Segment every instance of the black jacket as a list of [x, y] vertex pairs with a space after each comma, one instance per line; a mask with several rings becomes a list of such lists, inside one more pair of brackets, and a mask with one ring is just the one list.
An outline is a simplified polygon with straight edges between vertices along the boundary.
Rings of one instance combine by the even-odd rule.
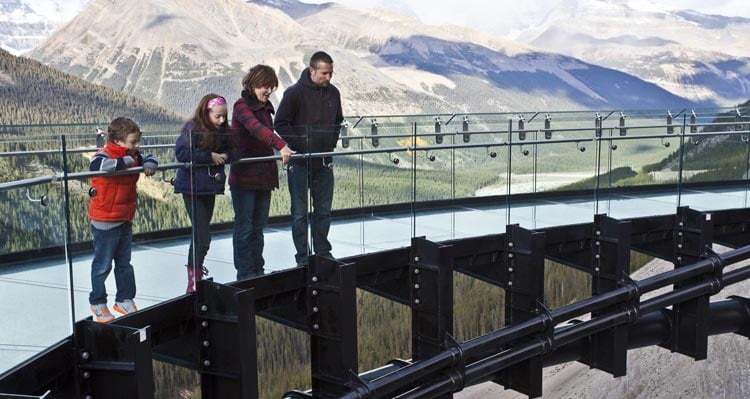
[[[305, 153], [330, 152], [335, 148], [338, 138], [343, 117], [340, 94], [337, 88], [330, 84], [325, 87], [319, 87], [311, 80], [308, 67], [302, 73], [298, 82], [286, 89], [277, 110], [274, 123], [274, 128], [287, 143], [290, 148], [299, 153]], [[294, 162], [305, 162], [301, 159]]]

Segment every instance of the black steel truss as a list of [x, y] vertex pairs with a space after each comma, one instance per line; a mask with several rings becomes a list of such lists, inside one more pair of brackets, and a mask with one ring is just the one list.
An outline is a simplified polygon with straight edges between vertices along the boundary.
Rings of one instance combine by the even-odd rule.
[[[750, 299], [738, 297], [712, 303], [708, 299], [724, 286], [750, 278], [750, 266], [725, 273], [723, 267], [750, 257], [750, 208], [701, 213], [683, 206], [673, 215], [618, 220], [597, 214], [592, 223], [528, 230], [515, 225], [507, 225], [505, 233], [439, 242], [414, 237], [410, 247], [334, 260], [312, 255], [309, 267], [292, 269], [229, 284], [201, 281], [195, 294], [182, 296], [106, 324], [78, 321], [74, 334], [0, 376], [0, 398], [149, 398], [153, 396], [152, 358], [199, 371], [203, 398], [257, 398], [258, 394], [255, 315], [307, 332], [311, 347], [312, 391], [291, 391], [287, 397], [343, 398], [448, 398], [462, 387], [491, 380], [535, 398], [542, 394], [542, 367], [574, 359], [618, 377], [626, 373], [626, 350], [656, 344], [699, 360], [707, 357], [707, 336], [732, 332], [750, 338]], [[412, 360], [394, 362], [376, 371], [357, 373], [356, 288], [363, 289], [411, 308]], [[460, 344], [453, 337], [453, 277], [456, 271], [505, 289], [507, 327]], [[544, 259], [550, 259], [589, 274], [592, 279], [592, 297], [552, 311], [543, 306]], [[676, 270], [634, 282], [628, 276], [631, 249], [674, 262]], [[672, 283], [675, 290], [644, 302], [641, 294]], [[719, 255], [712, 252], [711, 243], [721, 243], [738, 249]], [[591, 320], [564, 325], [559, 323], [590, 312]]]

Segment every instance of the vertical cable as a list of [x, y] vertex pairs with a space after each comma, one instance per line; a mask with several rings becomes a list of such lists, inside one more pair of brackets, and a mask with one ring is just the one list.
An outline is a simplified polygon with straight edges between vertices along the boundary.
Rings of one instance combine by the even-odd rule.
[[412, 123], [412, 197], [411, 206], [412, 216], [411, 237], [416, 237], [416, 153], [417, 123], [416, 121]]
[[507, 174], [506, 201], [506, 226], [511, 223], [510, 214], [510, 207], [511, 185], [512, 159], [512, 138], [513, 122], [510, 117], [508, 120], [508, 152], [507, 169], [506, 176]]
[[68, 181], [68, 168], [66, 142], [66, 136], [61, 134], [61, 139], [63, 167], [63, 180], [64, 214], [66, 225], [65, 242], [64, 246], [65, 250], [66, 259], [68, 263], [68, 272], [71, 318], [71, 324], [72, 334], [75, 335], [75, 326], [76, 322], [75, 313], [74, 285], [73, 276], [73, 265], [72, 252], [70, 246], [72, 239], [71, 231], [70, 208], [70, 197]]
[[677, 199], [677, 208], [681, 207], [682, 184], [683, 180], [684, 156], [685, 146], [685, 137], [686, 133], [685, 126], [685, 120], [687, 116], [683, 114], [683, 122], [680, 134], [680, 150], [679, 167], [678, 176]]

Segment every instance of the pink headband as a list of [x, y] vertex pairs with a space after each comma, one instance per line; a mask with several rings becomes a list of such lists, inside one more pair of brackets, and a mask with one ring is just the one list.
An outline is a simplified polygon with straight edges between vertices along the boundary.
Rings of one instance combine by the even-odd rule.
[[211, 99], [207, 104], [207, 109], [211, 109], [218, 105], [222, 105], [226, 104], [226, 100], [222, 97], [218, 97]]

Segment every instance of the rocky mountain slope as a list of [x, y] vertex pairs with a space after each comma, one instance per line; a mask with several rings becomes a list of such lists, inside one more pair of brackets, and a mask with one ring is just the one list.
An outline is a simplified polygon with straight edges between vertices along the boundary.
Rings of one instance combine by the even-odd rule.
[[272, 100], [277, 103], [283, 89], [297, 79], [311, 52], [325, 48], [334, 58], [336, 67], [334, 81], [342, 91], [346, 115], [364, 115], [402, 113], [494, 112], [524, 109], [559, 109], [691, 106], [695, 103], [673, 95], [662, 89], [620, 72], [584, 63], [576, 59], [549, 53], [461, 28], [426, 26], [409, 17], [381, 11], [357, 10], [333, 4], [311, 8], [294, 1], [249, 3], [238, 0], [219, 0], [209, 3], [196, 0], [95, 0], [74, 19], [28, 55], [41, 62], [91, 81], [153, 101], [182, 114], [189, 114], [203, 93], [214, 92], [233, 98], [239, 96], [241, 76], [255, 63], [266, 63], [278, 71], [281, 87]]
[[90, 0], [2, 0], [0, 4], [0, 48], [16, 55], [20, 54], [38, 45], [48, 37], [58, 28], [67, 22], [81, 10]]
[[746, 40], [750, 33], [750, 19], [703, 14], [688, 10], [668, 11], [649, 1], [565, 0], [547, 14], [543, 22], [519, 34], [519, 38], [538, 48], [561, 53], [598, 65], [619, 70], [660, 86], [677, 95], [697, 101], [712, 100], [724, 105], [736, 104], [750, 99], [750, 43]]

